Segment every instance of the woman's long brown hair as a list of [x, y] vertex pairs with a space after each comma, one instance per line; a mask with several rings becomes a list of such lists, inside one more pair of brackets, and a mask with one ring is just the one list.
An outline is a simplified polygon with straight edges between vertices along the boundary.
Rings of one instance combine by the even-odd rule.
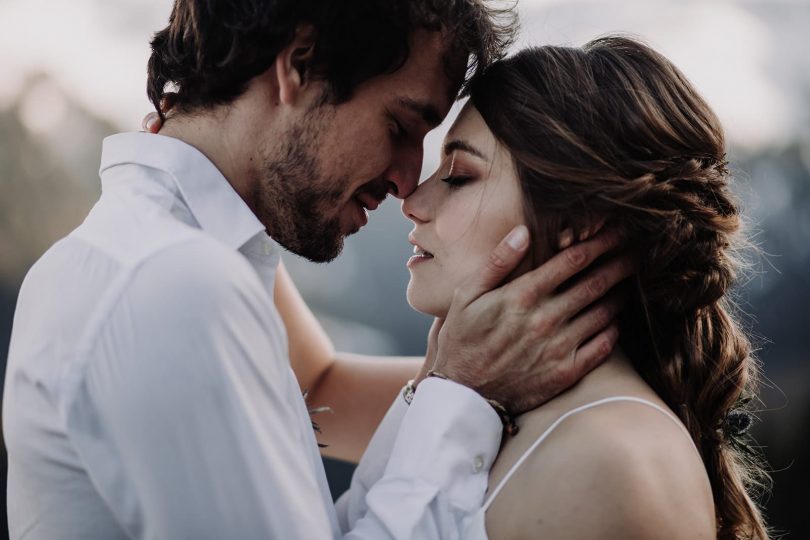
[[701, 454], [712, 485], [719, 539], [767, 539], [767, 527], [755, 501], [768, 482], [756, 456], [734, 435], [729, 435], [728, 422], [756, 396], [758, 368], [749, 340], [735, 318], [730, 291], [740, 267], [739, 246], [743, 242], [738, 204], [730, 191], [723, 130], [715, 114], [678, 69], [664, 57], [634, 39], [614, 36], [595, 40], [581, 48], [551, 47], [530, 48], [495, 64], [471, 85], [470, 98], [500, 143], [511, 151], [524, 196], [526, 217], [534, 238], [541, 238], [534, 255], [536, 264], [553, 252], [562, 230], [584, 231], [598, 219], [604, 219], [624, 233], [628, 244], [638, 255], [640, 268], [629, 288], [629, 299], [620, 319], [620, 343], [637, 370], [686, 425]]

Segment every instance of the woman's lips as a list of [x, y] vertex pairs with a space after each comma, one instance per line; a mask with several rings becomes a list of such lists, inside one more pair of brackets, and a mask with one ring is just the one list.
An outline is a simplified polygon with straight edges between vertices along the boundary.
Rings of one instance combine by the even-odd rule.
[[431, 260], [435, 257], [431, 253], [424, 250], [417, 245], [414, 245], [414, 254], [408, 260], [406, 264], [407, 268], [411, 268], [417, 265]]

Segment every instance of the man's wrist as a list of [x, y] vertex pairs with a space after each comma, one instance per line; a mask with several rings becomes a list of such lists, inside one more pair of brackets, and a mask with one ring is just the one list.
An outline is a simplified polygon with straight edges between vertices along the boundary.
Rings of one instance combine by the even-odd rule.
[[482, 505], [489, 470], [497, 455], [503, 433], [500, 421], [493, 410], [478, 393], [461, 384], [432, 377], [421, 382], [410, 407], [400, 403], [400, 410], [405, 410], [396, 440], [391, 452], [383, 479], [377, 486], [384, 484], [385, 480], [396, 481], [403, 479], [422, 481], [443, 491], [453, 505], [471, 510]]
[[[519, 428], [515, 420], [515, 416], [499, 401], [481, 396], [495, 411], [501, 421], [505, 434], [512, 436], [518, 433]], [[402, 395], [407, 405], [411, 404], [415, 395], [417, 383], [415, 379], [410, 379], [403, 388]], [[458, 383], [445, 374], [431, 369], [424, 375], [424, 379], [433, 377]]]

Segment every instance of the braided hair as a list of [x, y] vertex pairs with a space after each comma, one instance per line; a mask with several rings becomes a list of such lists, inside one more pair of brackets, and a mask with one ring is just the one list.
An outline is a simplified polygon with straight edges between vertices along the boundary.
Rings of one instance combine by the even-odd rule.
[[530, 48], [495, 64], [471, 83], [471, 99], [498, 141], [511, 152], [524, 197], [524, 213], [534, 239], [540, 238], [531, 255], [537, 265], [554, 253], [561, 231], [571, 228], [576, 236], [598, 220], [605, 220], [624, 234], [626, 245], [638, 254], [639, 270], [627, 285], [629, 300], [620, 318], [620, 344], [642, 377], [681, 418], [699, 449], [713, 489], [719, 539], [766, 539], [769, 535], [756, 500], [768, 481], [757, 456], [742, 443], [750, 418], [744, 411], [756, 395], [758, 368], [749, 340], [737, 321], [730, 291], [742, 264], [740, 248], [745, 245], [738, 205], [731, 191], [723, 130], [716, 116], [680, 71], [665, 58], [637, 40], [612, 35], [591, 42], [581, 48], [551, 47]]

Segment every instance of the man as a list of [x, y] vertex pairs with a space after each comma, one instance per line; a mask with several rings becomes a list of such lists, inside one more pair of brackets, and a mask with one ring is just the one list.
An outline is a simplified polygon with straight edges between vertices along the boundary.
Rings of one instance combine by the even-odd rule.
[[[10, 350], [4, 401], [4, 430], [9, 456], [9, 519], [12, 538], [421, 538], [456, 538], [483, 499], [488, 473], [510, 415], [529, 409], [569, 386], [602, 358], [615, 344], [614, 304], [603, 303], [578, 314], [628, 273], [616, 264], [596, 271], [560, 296], [551, 292], [618, 242], [608, 235], [578, 245], [526, 277], [493, 291], [517, 264], [529, 243], [525, 227], [514, 230], [495, 251], [488, 266], [460, 292], [447, 320], [434, 326], [429, 353], [410, 404], [398, 398], [364, 458], [358, 482], [369, 481], [367, 498], [344, 503], [340, 517], [333, 508], [300, 386], [315, 388], [321, 400], [360, 380], [384, 388], [398, 386], [417, 369], [413, 362], [380, 368], [302, 352], [312, 322], [279, 264], [279, 245], [317, 262], [337, 256], [345, 236], [358, 230], [388, 193], [404, 198], [417, 186], [423, 136], [445, 116], [463, 81], [470, 54], [483, 68], [500, 47], [491, 13], [479, 2], [341, 2], [176, 0], [169, 26], [155, 36], [149, 67], [149, 95], [158, 108], [171, 109], [160, 134], [122, 134], [105, 139], [101, 165], [102, 197], [79, 228], [53, 246], [29, 272], [19, 297]], [[374, 423], [356, 412], [363, 407], [382, 411], [394, 396], [388, 391], [352, 401], [340, 415], [346, 426]], [[515, 376], [502, 368], [517, 357], [526, 371]], [[298, 380], [292, 375], [283, 316], [289, 332]], [[519, 317], [507, 316], [515, 304], [527, 310]]]

